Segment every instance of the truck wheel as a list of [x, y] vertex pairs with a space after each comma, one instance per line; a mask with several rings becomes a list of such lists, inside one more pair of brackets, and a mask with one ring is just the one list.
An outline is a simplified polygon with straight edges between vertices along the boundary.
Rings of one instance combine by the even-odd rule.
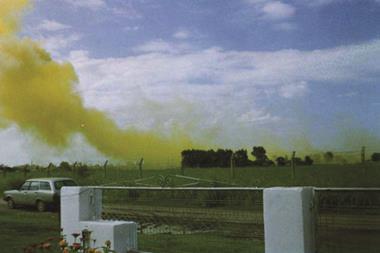
[[9, 209], [14, 209], [15, 207], [15, 203], [12, 198], [9, 198], [7, 201], [7, 205]]
[[46, 205], [43, 201], [39, 200], [40, 201], [37, 201], [36, 205], [37, 209], [39, 212], [43, 212], [46, 211]]

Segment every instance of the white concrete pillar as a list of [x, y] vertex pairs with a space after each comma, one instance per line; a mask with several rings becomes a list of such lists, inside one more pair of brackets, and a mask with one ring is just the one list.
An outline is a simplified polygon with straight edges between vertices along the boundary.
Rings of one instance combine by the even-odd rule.
[[277, 188], [269, 188], [264, 190], [264, 223], [265, 245], [265, 253], [315, 253], [315, 215], [313, 205], [314, 189], [310, 187], [303, 187], [283, 188], [279, 187]]
[[94, 189], [90, 187], [63, 187], [61, 190], [61, 225], [63, 230], [63, 234], [66, 235], [67, 242], [70, 244], [74, 243], [73, 233], [80, 233], [84, 228], [92, 231], [91, 238], [96, 239], [94, 247], [103, 247], [106, 240], [111, 240], [111, 248], [118, 253], [123, 253], [130, 249], [137, 249], [137, 224], [134, 222], [101, 220], [102, 206], [102, 193], [101, 189]]
[[[71, 235], [73, 233], [78, 233], [78, 229], [80, 229], [79, 221], [86, 221], [97, 220], [101, 219], [102, 205], [102, 193], [100, 189], [96, 189], [85, 187], [62, 187], [61, 192], [61, 225], [64, 230], [63, 233], [67, 235]], [[69, 238], [72, 236], [68, 236], [68, 240]]]

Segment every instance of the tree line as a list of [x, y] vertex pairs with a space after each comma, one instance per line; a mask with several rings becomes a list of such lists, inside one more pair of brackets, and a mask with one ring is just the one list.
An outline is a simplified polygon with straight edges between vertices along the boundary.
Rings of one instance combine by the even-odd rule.
[[[248, 156], [248, 151], [245, 149], [240, 149], [234, 152], [230, 149], [205, 150], [193, 149], [185, 150], [181, 152], [182, 159], [181, 163], [182, 167], [198, 168], [213, 167], [228, 167], [233, 166], [237, 167], [258, 166], [273, 166], [277, 164], [277, 166], [283, 166], [290, 165], [292, 161], [285, 157], [277, 157], [274, 161], [268, 158], [265, 148], [261, 146], [253, 146], [251, 153], [255, 160], [250, 160]], [[310, 156], [305, 156], [304, 159], [297, 157], [293, 157], [293, 162], [297, 165], [312, 165], [314, 161], [312, 160]]]
[[[232, 166], [236, 167], [259, 166], [290, 166], [292, 162], [296, 165], [301, 166], [309, 166], [314, 164], [314, 156], [307, 155], [303, 158], [295, 156], [291, 158], [287, 156], [279, 156], [272, 160], [268, 158], [265, 148], [262, 146], [255, 146], [252, 148], [251, 155], [256, 159], [250, 160], [248, 156], [248, 151], [245, 149], [240, 149], [236, 151], [229, 149], [206, 150], [194, 149], [185, 150], [181, 152], [182, 159], [181, 162], [182, 167], [195, 168], [218, 167], [228, 167]], [[330, 163], [334, 162], [335, 157], [333, 152], [328, 151], [321, 154], [325, 163]], [[380, 162], [380, 153], [373, 153], [371, 156], [371, 161], [376, 162]]]

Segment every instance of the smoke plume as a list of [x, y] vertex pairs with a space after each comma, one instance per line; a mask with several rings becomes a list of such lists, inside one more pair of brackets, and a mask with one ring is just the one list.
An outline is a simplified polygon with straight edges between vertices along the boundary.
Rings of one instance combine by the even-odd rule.
[[122, 130], [104, 113], [95, 109], [84, 108], [82, 99], [74, 90], [79, 80], [71, 63], [58, 63], [36, 42], [26, 38], [19, 38], [17, 34], [22, 14], [30, 3], [26, 0], [0, 0], [0, 121], [7, 121], [15, 123], [23, 130], [33, 134], [51, 146], [65, 148], [74, 134], [81, 133], [91, 145], [107, 156], [121, 160], [128, 159], [137, 159], [141, 157], [150, 161], [167, 161], [168, 157], [179, 159], [180, 150], [191, 146], [190, 140], [185, 136], [179, 134], [166, 137], [154, 132], [142, 132], [134, 129]]

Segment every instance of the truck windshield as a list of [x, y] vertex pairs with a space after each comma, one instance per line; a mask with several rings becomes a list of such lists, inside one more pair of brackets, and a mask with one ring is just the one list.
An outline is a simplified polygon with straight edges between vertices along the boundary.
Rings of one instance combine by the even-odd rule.
[[77, 186], [77, 185], [74, 181], [70, 180], [64, 180], [60, 181], [55, 181], [54, 183], [55, 189], [59, 190], [64, 186]]

